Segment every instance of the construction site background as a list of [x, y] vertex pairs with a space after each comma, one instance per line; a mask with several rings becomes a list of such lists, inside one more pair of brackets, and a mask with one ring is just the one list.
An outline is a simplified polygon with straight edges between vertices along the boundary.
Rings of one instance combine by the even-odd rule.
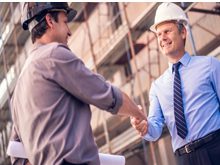
[[[138, 104], [142, 106], [147, 115], [149, 106], [148, 95], [150, 86], [153, 81], [166, 70], [168, 64], [166, 59], [159, 50], [155, 34], [149, 31], [149, 28], [153, 23], [155, 13], [157, 6], [161, 3], [153, 2], [140, 2], [136, 3], [132, 2], [127, 3], [123, 2], [69, 2], [69, 5], [78, 11], [76, 19], [70, 26], [72, 31], [72, 35], [68, 44], [71, 50], [84, 61], [86, 66], [95, 72], [102, 74], [108, 81], [117, 86], [126, 93]], [[32, 45], [29, 32], [23, 31], [20, 24], [21, 10], [21, 3], [15, 2], [0, 2], [0, 165], [10, 165], [10, 160], [6, 153], [7, 146], [9, 139], [12, 124], [10, 112], [10, 101], [16, 82], [25, 60]], [[100, 152], [104, 153], [121, 154], [126, 157], [126, 165], [174, 165], [175, 162], [170, 140], [170, 135], [165, 127], [161, 139], [155, 142], [149, 142], [142, 140], [133, 128], [131, 127], [129, 118], [125, 117], [113, 116], [92, 106], [92, 125], [94, 136]], [[187, 27], [188, 33], [186, 45], [186, 50], [193, 55], [205, 55], [214, 56], [220, 59], [220, 2], [214, 2], [206, 3], [204, 2], [184, 2], [180, 3], [176, 3], [184, 9], [191, 25]]]

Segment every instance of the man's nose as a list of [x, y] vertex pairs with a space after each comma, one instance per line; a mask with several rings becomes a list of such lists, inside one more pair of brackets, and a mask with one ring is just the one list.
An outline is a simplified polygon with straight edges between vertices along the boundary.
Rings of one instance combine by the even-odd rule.
[[68, 32], [68, 36], [71, 36], [73, 34], [70, 32]]
[[70, 36], [72, 35], [70, 28], [68, 26], [68, 34], [67, 32], [68, 36]]
[[167, 39], [167, 35], [165, 33], [161, 33], [160, 39], [162, 40], [166, 40]]

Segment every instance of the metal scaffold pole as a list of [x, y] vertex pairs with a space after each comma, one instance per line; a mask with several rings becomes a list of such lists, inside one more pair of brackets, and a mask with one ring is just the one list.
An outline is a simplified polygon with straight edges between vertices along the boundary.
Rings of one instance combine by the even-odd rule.
[[[195, 41], [192, 33], [192, 29], [188, 21], [187, 28], [187, 32], [188, 32], [191, 45], [193, 54], [194, 55], [196, 56], [197, 54], [195, 43]], [[189, 9], [193, 7], [196, 3], [192, 3], [192, 5], [191, 5], [185, 10], [187, 19], [189, 19], [188, 14], [187, 13]], [[181, 7], [185, 8], [183, 7], [185, 7], [185, 3], [183, 2], [181, 2]]]
[[[86, 5], [87, 5], [89, 4], [85, 4], [84, 7], [83, 12], [85, 20], [85, 24], [88, 31], [89, 42], [92, 55], [93, 62], [94, 66], [94, 72], [97, 73], [98, 73], [97, 65], [96, 63], [96, 59], [94, 51], [92, 37], [88, 21], [88, 15], [86, 9]], [[111, 150], [111, 144], [110, 142], [108, 129], [107, 122], [105, 116], [106, 115], [102, 112], [100, 112], [104, 115], [102, 115], [103, 119], [102, 122], [103, 120], [103, 125], [104, 131], [106, 142], [108, 146], [108, 151], [109, 153], [113, 152]]]
[[[136, 59], [135, 55], [134, 42], [133, 44], [132, 34], [132, 30], [129, 22], [128, 17], [126, 10], [126, 4], [124, 3], [122, 3], [123, 7], [124, 14], [126, 23], [128, 27], [128, 40], [131, 52], [131, 55], [134, 60], [134, 70], [135, 68], [134, 72], [136, 73], [138, 86], [140, 93], [140, 97], [142, 106], [145, 113], [146, 114], [147, 114], [144, 98], [143, 94], [143, 90], [141, 84], [139, 72]], [[146, 141], [142, 140], [142, 144], [144, 149], [144, 152], [145, 164], [147, 164], [146, 156], [147, 154], [146, 149], [145, 142]], [[153, 161], [155, 162], [155, 157], [153, 157]]]
[[129, 31], [128, 29], [128, 40], [131, 52], [131, 56], [134, 60], [134, 67], [135, 65], [134, 69], [135, 69], [134, 71], [137, 75], [137, 81], [139, 90], [141, 94], [140, 95], [142, 107], [145, 113], [146, 113], [145, 100], [144, 102], [143, 92], [140, 79], [139, 71], [137, 65], [135, 54], [134, 45], [132, 38], [130, 23], [129, 24], [128, 17], [126, 11], [126, 7], [124, 6], [126, 6], [123, 2], [123, 8], [125, 16], [126, 23], [128, 27]]

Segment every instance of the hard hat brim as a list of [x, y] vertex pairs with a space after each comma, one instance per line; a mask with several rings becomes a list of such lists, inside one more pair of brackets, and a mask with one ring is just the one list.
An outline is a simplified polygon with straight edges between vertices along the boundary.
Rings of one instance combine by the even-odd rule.
[[150, 27], [150, 30], [155, 33], [156, 33], [156, 26], [160, 24], [161, 23], [162, 23], [161, 21], [160, 23], [154, 24]]
[[168, 20], [162, 21], [152, 25], [151, 27], [150, 25], [150, 30], [155, 33], [156, 33], [156, 27], [160, 24], [166, 22], [172, 21], [176, 21], [182, 23], [185, 27], [187, 24], [187, 20], [181, 19], [183, 20], [170, 19], [172, 20]]
[[71, 8], [68, 9], [67, 18], [68, 22], [72, 22], [76, 15], [77, 15], [77, 11]]

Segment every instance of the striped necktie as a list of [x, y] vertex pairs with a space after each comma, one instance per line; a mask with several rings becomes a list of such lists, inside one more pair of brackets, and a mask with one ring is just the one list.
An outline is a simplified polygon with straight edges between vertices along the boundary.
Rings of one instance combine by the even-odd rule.
[[175, 74], [174, 77], [174, 84], [173, 88], [174, 96], [174, 109], [175, 121], [177, 130], [177, 134], [184, 140], [187, 134], [187, 129], [186, 122], [184, 114], [183, 103], [182, 99], [181, 82], [179, 72], [178, 70], [180, 65], [181, 65], [181, 62], [177, 62], [179, 63], [173, 64], [173, 70]]

